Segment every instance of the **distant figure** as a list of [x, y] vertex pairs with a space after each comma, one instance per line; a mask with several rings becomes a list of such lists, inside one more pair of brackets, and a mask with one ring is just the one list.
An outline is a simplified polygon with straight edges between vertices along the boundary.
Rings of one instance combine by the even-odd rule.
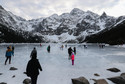
[[87, 49], [87, 45], [83, 45], [85, 49]]
[[71, 59], [72, 61], [72, 65], [74, 65], [74, 59], [75, 57], [73, 51], [72, 53]]
[[41, 46], [42, 46], [41, 42], [40, 45]]
[[63, 45], [59, 48], [63, 50], [64, 46]]
[[26, 68], [26, 72], [27, 76], [31, 78], [31, 84], [37, 84], [37, 79], [39, 74], [39, 70], [42, 71], [42, 68], [39, 62], [39, 60], [38, 60], [36, 55], [32, 56], [31, 60], [29, 60], [29, 61]]
[[67, 44], [66, 43], [65, 48], [67, 48]]
[[30, 57], [32, 58], [32, 56], [37, 56], [37, 51], [35, 47], [34, 47], [31, 53]]
[[14, 57], [14, 49], [15, 49], [13, 45], [12, 48], [12, 53]]
[[99, 48], [104, 48], [105, 45], [103, 44], [99, 44]]
[[68, 48], [69, 60], [71, 59], [72, 51], [73, 51], [71, 47]]
[[47, 50], [50, 54], [50, 44], [47, 48]]
[[9, 58], [9, 64], [11, 64], [11, 57], [13, 53], [10, 47], [7, 47], [6, 54], [5, 53], [6, 58], [5, 63], [6, 66], [6, 62], [8, 61]]
[[74, 53], [76, 56], [76, 47], [74, 47]]

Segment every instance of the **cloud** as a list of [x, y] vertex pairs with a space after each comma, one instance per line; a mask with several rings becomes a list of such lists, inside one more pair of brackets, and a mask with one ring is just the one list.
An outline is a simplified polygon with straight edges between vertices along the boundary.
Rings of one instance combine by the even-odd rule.
[[73, 8], [78, 8], [84, 11], [89, 10], [93, 11], [94, 12], [102, 12], [102, 10], [108, 9], [109, 7], [109, 9], [117, 6], [120, 1], [121, 0], [95, 0], [97, 1], [91, 0], [66, 0], [68, 1], [64, 0], [2, 0], [2, 3], [1, 3], [3, 7], [15, 14], [24, 18], [28, 19], [44, 17], [47, 17], [55, 13], [59, 14], [59, 15], [66, 12], [70, 12]]
[[120, 0], [117, 6], [116, 4], [115, 6], [110, 8], [111, 9], [106, 8], [108, 9], [104, 9], [106, 10], [108, 14], [112, 16], [113, 15], [118, 17], [119, 16], [125, 16], [125, 11], [124, 13], [125, 7], [125, 1], [124, 0]]
[[81, 8], [85, 10], [92, 9], [96, 9], [100, 10], [104, 8], [108, 8], [113, 7], [118, 4], [119, 0], [95, 0], [97, 1], [91, 0], [85, 0], [87, 1], [83, 0], [85, 1], [81, 0], [77, 0], [75, 6]]

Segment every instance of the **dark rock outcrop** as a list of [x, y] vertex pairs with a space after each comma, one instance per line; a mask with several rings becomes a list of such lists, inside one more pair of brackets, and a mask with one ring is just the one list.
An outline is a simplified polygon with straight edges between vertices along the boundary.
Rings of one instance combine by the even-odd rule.
[[99, 80], [93, 79], [95, 82], [94, 84], [108, 84], [106, 80], [104, 79], [97, 79]]
[[116, 72], [120, 72], [120, 70], [116, 68], [110, 68], [106, 70], [109, 70], [107, 71]]
[[97, 73], [95, 73], [94, 76], [101, 76]]
[[89, 84], [89, 81], [84, 77], [80, 77], [78, 78], [73, 78], [72, 81], [73, 84]]
[[17, 76], [13, 75], [12, 78], [15, 78]]
[[18, 69], [14, 67], [10, 67], [10, 70], [18, 70]]
[[106, 78], [116, 84], [125, 84], [125, 73], [123, 73], [119, 76], [108, 78]]
[[0, 73], [1, 76], [3, 73]]
[[27, 78], [25, 80], [24, 78], [23, 84], [31, 84], [31, 79]]
[[2, 82], [0, 84], [6, 84], [8, 83]]

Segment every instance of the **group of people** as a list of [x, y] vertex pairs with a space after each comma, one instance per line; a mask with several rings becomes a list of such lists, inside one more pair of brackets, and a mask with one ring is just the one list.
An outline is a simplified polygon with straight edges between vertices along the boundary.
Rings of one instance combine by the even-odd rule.
[[105, 45], [103, 44], [99, 44], [99, 48], [104, 48]]
[[[37, 84], [37, 79], [39, 74], [39, 70], [42, 71], [42, 68], [38, 59], [37, 58], [37, 51], [35, 47], [34, 47], [32, 51], [31, 52], [30, 56], [30, 60], [29, 60], [27, 65], [26, 68], [26, 75], [31, 78], [31, 84]], [[9, 64], [11, 64], [11, 57], [14, 56], [14, 46], [10, 47], [12, 46], [8, 46], [6, 52], [6, 53], [5, 57], [6, 55], [5, 66], [9, 58]], [[74, 65], [74, 61], [75, 55], [73, 54], [76, 54], [76, 48], [75, 46], [73, 50], [70, 46], [68, 49], [69, 58], [67, 59], [72, 60], [72, 65]], [[47, 51], [50, 52], [50, 44], [47, 48]]]
[[[37, 58], [37, 51], [35, 47], [34, 48], [31, 53], [30, 58], [31, 58], [28, 63], [26, 68], [26, 72], [27, 76], [29, 76], [31, 79], [31, 84], [37, 84], [37, 79], [39, 74], [39, 70], [42, 71], [42, 68], [40, 64], [38, 59]], [[76, 54], [76, 47], [74, 47], [73, 51], [71, 47], [68, 48], [68, 49], [69, 57], [69, 61], [71, 58], [72, 62], [72, 65], [74, 65], [74, 58], [75, 58], [74, 54]], [[50, 52], [50, 44], [47, 48], [47, 51]]]
[[[31, 53], [30, 58], [31, 58], [28, 63], [26, 69], [26, 75], [31, 78], [31, 84], [37, 84], [37, 79], [39, 74], [39, 70], [42, 71], [42, 67], [41, 66], [38, 59], [37, 58], [37, 51], [35, 47], [34, 48]], [[11, 64], [11, 57], [14, 56], [14, 46], [10, 47], [12, 46], [8, 46], [5, 54], [6, 59], [5, 62], [5, 66], [9, 58], [9, 64]]]
[[[69, 59], [68, 57], [69, 61], [71, 58], [72, 62], [72, 65], [74, 65], [74, 61], [76, 53], [76, 47], [74, 47], [73, 51], [71, 47], [69, 47], [68, 49]], [[75, 54], [75, 55], [74, 56], [74, 54]]]
[[[74, 60], [76, 53], [76, 47], [73, 48], [73, 50], [70, 46], [68, 49], [69, 58], [68, 56], [69, 61], [71, 58], [72, 62], [72, 65], [74, 65]], [[51, 48], [49, 44], [47, 48], [48, 53], [50, 53], [50, 48]], [[64, 46], [63, 45], [59, 48], [62, 50], [63, 50]], [[34, 51], [36, 51], [35, 49]], [[66, 46], [67, 48], [67, 45]], [[75, 54], [75, 55], [74, 56], [74, 54]]]

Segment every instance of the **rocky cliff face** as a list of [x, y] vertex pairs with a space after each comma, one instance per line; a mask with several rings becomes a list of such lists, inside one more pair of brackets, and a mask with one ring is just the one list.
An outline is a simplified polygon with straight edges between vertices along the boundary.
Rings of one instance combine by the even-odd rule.
[[49, 17], [45, 18], [42, 18], [30, 20], [26, 20], [7, 11], [1, 6], [0, 7], [0, 23], [15, 31], [25, 31], [33, 34], [34, 35], [45, 37], [43, 38], [48, 42], [67, 42], [72, 40], [76, 40], [74, 41], [79, 42], [79, 38], [81, 42], [83, 39], [84, 41], [84, 37], [87, 37], [85, 36], [90, 35], [99, 32], [104, 29], [107, 28], [109, 28], [114, 25], [117, 24], [125, 18], [125, 17], [121, 16], [122, 17], [117, 18], [110, 16], [109, 16], [104, 12], [101, 16], [90, 11], [85, 12], [77, 8], [75, 8], [69, 13], [64, 13], [61, 15], [54, 14]]
[[37, 43], [44, 42], [42, 35], [41, 37], [36, 35], [32, 35], [31, 33], [25, 31], [21, 31], [20, 29], [20, 31], [11, 29], [4, 25], [0, 24], [0, 43], [5, 43], [3, 42], [10, 43]]
[[125, 44], [125, 32], [124, 34], [125, 30], [125, 18], [124, 20], [120, 22], [117, 24], [116, 24], [109, 29], [107, 28], [103, 30], [102, 31], [92, 35], [86, 37], [85, 41], [84, 39], [85, 42], [94, 43], [105, 43], [113, 45], [121, 44]]

